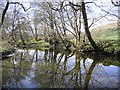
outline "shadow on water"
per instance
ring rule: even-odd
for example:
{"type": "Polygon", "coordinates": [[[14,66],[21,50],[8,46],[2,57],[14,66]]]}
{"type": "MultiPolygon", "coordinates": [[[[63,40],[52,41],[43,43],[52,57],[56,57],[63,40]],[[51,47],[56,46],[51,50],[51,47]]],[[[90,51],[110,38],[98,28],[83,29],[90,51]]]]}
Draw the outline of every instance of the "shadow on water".
{"type": "Polygon", "coordinates": [[[2,86],[5,88],[87,88],[85,89],[92,88],[118,88],[118,71],[120,64],[119,58],[117,57],[107,57],[91,56],[83,55],[79,52],[73,52],[69,50],[60,51],[58,50],[47,50],[43,51],[39,50],[18,50],[13,57],[8,58],[2,61],[2,86]]]}

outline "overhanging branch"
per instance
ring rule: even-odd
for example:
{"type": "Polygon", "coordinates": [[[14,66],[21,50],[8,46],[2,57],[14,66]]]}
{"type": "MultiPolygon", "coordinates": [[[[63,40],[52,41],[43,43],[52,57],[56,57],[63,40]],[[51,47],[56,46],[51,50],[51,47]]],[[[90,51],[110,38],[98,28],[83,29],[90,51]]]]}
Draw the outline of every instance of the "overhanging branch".
{"type": "Polygon", "coordinates": [[[26,9],[23,5],[24,4],[22,4],[18,2],[11,2],[8,4],[17,4],[21,6],[25,12],[31,8],[32,7],[30,7],[26,9]]]}
{"type": "Polygon", "coordinates": [[[31,8],[32,7],[30,7],[26,9],[23,5],[24,4],[22,4],[18,2],[11,2],[7,1],[5,8],[2,13],[2,18],[0,24],[0,29],[3,24],[5,15],[8,9],[10,4],[18,4],[22,7],[25,12],[31,8]]]}

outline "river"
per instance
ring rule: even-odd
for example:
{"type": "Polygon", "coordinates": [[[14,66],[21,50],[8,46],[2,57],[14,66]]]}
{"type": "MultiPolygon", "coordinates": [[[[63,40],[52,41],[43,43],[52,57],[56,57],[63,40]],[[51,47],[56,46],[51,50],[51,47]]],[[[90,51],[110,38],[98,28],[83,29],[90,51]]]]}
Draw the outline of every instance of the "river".
{"type": "Polygon", "coordinates": [[[5,88],[87,88],[118,88],[119,82],[119,76],[120,66],[120,62],[118,57],[114,57],[106,56],[107,57],[100,56],[102,57],[91,55],[82,55],[81,53],[77,52],[73,52],[69,50],[68,51],[50,50],[44,50],[46,51],[38,50],[26,50],[18,49],[14,55],[8,58],[3,59],[2,62],[2,87],[5,88]]]}

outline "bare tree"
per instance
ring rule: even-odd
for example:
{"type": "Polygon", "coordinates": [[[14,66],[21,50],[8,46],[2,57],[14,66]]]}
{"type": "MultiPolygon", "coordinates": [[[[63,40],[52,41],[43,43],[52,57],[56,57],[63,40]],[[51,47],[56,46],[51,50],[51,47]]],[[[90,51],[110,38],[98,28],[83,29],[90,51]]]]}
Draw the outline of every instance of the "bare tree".
{"type": "Polygon", "coordinates": [[[90,31],[89,30],[88,23],[87,19],[88,21],[87,17],[85,5],[85,2],[83,1],[81,2],[82,12],[84,22],[85,32],[89,40],[95,51],[98,51],[96,52],[100,51],[100,49],[96,44],[94,40],[92,38],[90,31]]]}
{"type": "Polygon", "coordinates": [[[30,7],[27,9],[23,6],[24,5],[18,2],[9,2],[9,0],[7,0],[7,2],[4,9],[2,13],[2,16],[0,24],[0,29],[3,24],[5,15],[8,9],[10,4],[18,4],[22,7],[25,12],[29,9],[32,7],[30,7]]]}

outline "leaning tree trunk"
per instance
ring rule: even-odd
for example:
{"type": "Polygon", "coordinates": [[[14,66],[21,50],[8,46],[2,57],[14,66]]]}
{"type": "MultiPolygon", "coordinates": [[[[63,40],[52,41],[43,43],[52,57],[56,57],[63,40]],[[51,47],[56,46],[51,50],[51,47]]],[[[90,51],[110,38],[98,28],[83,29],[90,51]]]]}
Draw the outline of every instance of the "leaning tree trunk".
{"type": "Polygon", "coordinates": [[[83,19],[84,21],[85,33],[88,38],[88,39],[90,42],[95,51],[99,51],[100,50],[98,46],[97,46],[95,42],[92,38],[91,34],[89,30],[87,18],[86,10],[84,1],[82,2],[81,3],[82,9],[81,7],[82,11],[83,19]]]}
{"type": "Polygon", "coordinates": [[[0,29],[2,27],[4,20],[4,18],[9,6],[9,1],[7,1],[5,8],[2,13],[2,16],[0,24],[0,29]]]}

